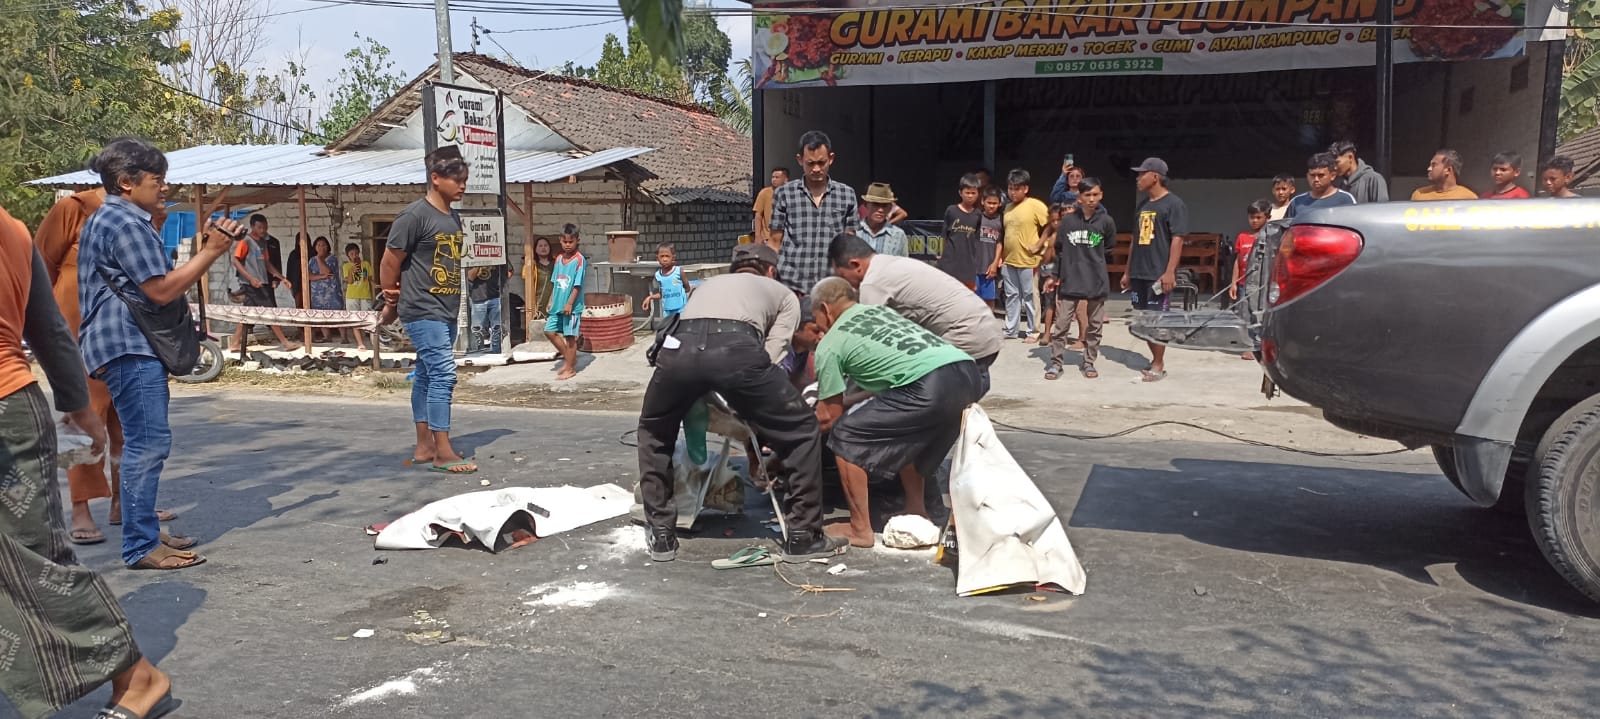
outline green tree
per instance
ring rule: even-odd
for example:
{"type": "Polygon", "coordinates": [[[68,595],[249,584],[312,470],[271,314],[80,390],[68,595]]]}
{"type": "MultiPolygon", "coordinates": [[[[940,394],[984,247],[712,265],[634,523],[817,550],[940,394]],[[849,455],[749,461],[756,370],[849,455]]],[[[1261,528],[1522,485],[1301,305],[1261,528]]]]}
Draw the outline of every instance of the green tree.
{"type": "Polygon", "coordinates": [[[395,63],[390,58],[391,50],[372,38],[356,33],[358,44],[344,55],[348,64],[340,70],[337,85],[331,96],[331,103],[326,113],[317,124],[318,131],[329,143],[341,137],[406,84],[406,77],[394,71],[395,63]]]}
{"type": "Polygon", "coordinates": [[[1600,30],[1594,29],[1600,22],[1600,12],[1593,3],[1573,3],[1568,23],[1581,29],[1572,29],[1567,40],[1560,112],[1560,133],[1563,140],[1569,139],[1585,131],[1600,127],[1600,30]]]}
{"type": "Polygon", "coordinates": [[[134,3],[121,0],[79,0],[73,3],[42,3],[37,0],[0,0],[0,34],[11,39],[6,52],[0,53],[0,158],[0,205],[32,226],[54,201],[49,191],[22,184],[29,180],[79,169],[111,138],[123,135],[143,136],[166,148],[174,145],[172,113],[179,104],[174,93],[160,81],[160,69],[186,60],[189,48],[165,44],[162,33],[178,25],[179,15],[169,11],[146,12],[134,3]]]}
{"type": "Polygon", "coordinates": [[[727,125],[748,136],[753,130],[753,107],[752,100],[754,89],[752,65],[750,59],[741,59],[737,65],[737,80],[724,73],[715,80],[711,89],[711,96],[708,105],[727,125]]]}
{"type": "Polygon", "coordinates": [[[626,45],[614,34],[608,34],[604,40],[600,58],[593,67],[574,66],[570,61],[562,69],[563,74],[588,79],[622,89],[681,102],[692,101],[691,90],[683,72],[666,61],[659,59],[645,47],[640,33],[630,28],[626,45]]]}
{"type": "MultiPolygon", "coordinates": [[[[728,67],[732,54],[731,41],[708,12],[693,12],[685,15],[683,23],[683,51],[679,66],[693,96],[701,102],[708,103],[713,100],[717,91],[728,79],[728,67]]],[[[660,58],[660,53],[651,52],[660,58]]]]}
{"type": "Polygon", "coordinates": [[[677,62],[683,52],[683,0],[618,0],[619,7],[630,25],[630,35],[636,30],[643,44],[657,56],[669,62],[677,62]]]}

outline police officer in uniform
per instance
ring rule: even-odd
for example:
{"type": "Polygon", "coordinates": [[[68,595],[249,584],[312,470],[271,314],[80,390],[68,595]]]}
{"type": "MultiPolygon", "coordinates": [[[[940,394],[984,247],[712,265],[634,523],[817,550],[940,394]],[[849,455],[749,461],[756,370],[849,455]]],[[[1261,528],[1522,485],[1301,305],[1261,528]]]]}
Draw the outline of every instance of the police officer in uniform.
{"type": "Polygon", "coordinates": [[[800,562],[844,552],[846,539],[826,536],[822,530],[820,440],[817,419],[777,362],[783,357],[802,316],[800,305],[793,292],[776,280],[777,253],[764,243],[738,245],[728,274],[707,278],[690,296],[676,328],[663,339],[656,356],[656,368],[645,393],[638,434],[641,493],[648,525],[648,547],[651,560],[665,562],[675,558],[677,546],[673,475],[670,466],[681,422],[694,402],[715,391],[754,429],[761,443],[773,449],[790,471],[785,494],[786,535],[780,540],[780,558],[787,562],[800,562]]]}

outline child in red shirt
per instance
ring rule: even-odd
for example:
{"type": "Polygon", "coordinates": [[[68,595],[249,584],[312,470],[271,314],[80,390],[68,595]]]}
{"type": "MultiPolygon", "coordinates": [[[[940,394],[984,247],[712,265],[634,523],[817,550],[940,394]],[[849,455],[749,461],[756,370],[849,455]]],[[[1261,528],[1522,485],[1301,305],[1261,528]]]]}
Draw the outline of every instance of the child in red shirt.
{"type": "MultiPolygon", "coordinates": [[[[1267,200],[1259,199],[1247,205],[1247,216],[1249,231],[1239,233],[1235,241],[1236,264],[1234,276],[1235,282],[1229,289],[1229,298],[1237,303],[1245,285],[1249,268],[1249,259],[1258,233],[1269,220],[1273,205],[1267,200]]],[[[1254,360],[1253,352],[1246,352],[1241,355],[1241,359],[1254,360]]]]}

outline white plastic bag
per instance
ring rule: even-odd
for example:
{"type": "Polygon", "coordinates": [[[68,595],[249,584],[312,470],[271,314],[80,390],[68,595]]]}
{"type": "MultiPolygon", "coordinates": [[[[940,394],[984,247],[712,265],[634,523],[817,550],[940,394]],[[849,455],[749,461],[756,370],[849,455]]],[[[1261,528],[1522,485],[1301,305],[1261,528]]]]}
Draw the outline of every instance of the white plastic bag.
{"type": "Polygon", "coordinates": [[[1062,521],[1035,484],[1001,444],[985,412],[976,403],[965,410],[961,437],[956,447],[951,472],[950,487],[958,547],[957,596],[980,594],[1014,585],[1054,585],[1075,595],[1085,592],[1086,575],[1068,539],[1062,521]]]}
{"type": "MultiPolygon", "coordinates": [[[[726,516],[741,514],[744,506],[743,485],[739,472],[729,464],[729,442],[725,441],[721,451],[709,451],[706,464],[697,466],[689,459],[685,442],[680,436],[673,455],[674,502],[677,507],[677,527],[686,530],[692,528],[697,518],[703,515],[726,516]]],[[[637,481],[634,486],[634,504],[630,512],[635,520],[645,520],[640,489],[637,481]]]]}
{"type": "Polygon", "coordinates": [[[103,453],[94,452],[92,446],[93,441],[88,435],[81,432],[74,426],[62,420],[56,423],[57,447],[57,465],[63,468],[86,464],[97,465],[104,461],[103,453]]]}

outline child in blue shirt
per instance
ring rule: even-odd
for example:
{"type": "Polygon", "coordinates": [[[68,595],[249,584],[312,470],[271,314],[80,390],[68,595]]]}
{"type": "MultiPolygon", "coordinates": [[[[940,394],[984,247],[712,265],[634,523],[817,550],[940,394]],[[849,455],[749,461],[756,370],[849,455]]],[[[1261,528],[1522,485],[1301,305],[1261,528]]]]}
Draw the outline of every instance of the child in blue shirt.
{"type": "Polygon", "coordinates": [[[643,303],[643,310],[649,311],[653,301],[660,301],[662,315],[664,319],[681,312],[686,304],[689,290],[687,281],[683,278],[682,268],[675,265],[675,247],[670,244],[660,244],[656,253],[660,268],[654,275],[655,292],[647,296],[643,303]]]}
{"type": "Polygon", "coordinates": [[[586,269],[586,260],[578,251],[579,231],[576,225],[569,223],[564,226],[560,242],[562,253],[556,258],[552,269],[551,296],[545,329],[546,337],[565,361],[556,379],[565,380],[576,376],[577,352],[581,316],[584,309],[584,292],[582,284],[586,269]]]}

